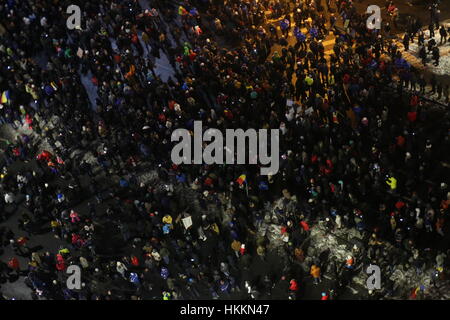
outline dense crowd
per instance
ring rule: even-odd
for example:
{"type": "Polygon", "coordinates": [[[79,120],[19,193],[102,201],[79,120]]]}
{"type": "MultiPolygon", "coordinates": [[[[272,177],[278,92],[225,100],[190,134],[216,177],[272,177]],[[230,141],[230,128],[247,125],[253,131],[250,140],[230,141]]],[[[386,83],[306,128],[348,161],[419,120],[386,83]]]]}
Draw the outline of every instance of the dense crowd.
{"type": "MultiPolygon", "coordinates": [[[[0,92],[7,91],[0,109],[1,122],[20,132],[22,125],[31,130],[32,134],[21,133],[5,146],[0,205],[21,212],[19,235],[5,222],[0,232],[1,246],[13,248],[17,255],[27,257],[28,266],[11,256],[1,263],[0,277],[24,274],[35,295],[53,299],[114,299],[283,298],[302,298],[303,281],[311,276],[316,284],[328,273],[336,285],[323,294],[323,300],[347,285],[354,265],[374,263],[388,269],[407,262],[420,273],[432,266],[445,278],[449,245],[449,174],[450,132],[448,110],[424,98],[426,78],[403,58],[389,29],[367,30],[367,15],[360,15],[350,0],[260,1],[215,0],[151,1],[148,11],[134,0],[60,1],[30,0],[8,0],[0,6],[0,92]],[[192,129],[194,121],[201,120],[204,128],[280,129],[280,171],[274,176],[261,176],[257,165],[175,165],[170,161],[172,131],[178,128],[192,129]],[[317,256],[307,260],[305,241],[318,221],[326,221],[329,229],[355,228],[360,232],[363,252],[333,264],[317,256]],[[51,230],[62,244],[58,251],[33,251],[27,244],[34,236],[51,230]],[[66,288],[66,268],[73,263],[82,267],[83,286],[80,290],[66,288]],[[66,6],[79,3],[82,10],[82,29],[66,29],[66,6]],[[275,221],[284,240],[278,249],[261,231],[262,226],[275,221]],[[166,55],[175,74],[165,82],[155,73],[162,55],[166,55]],[[383,252],[384,243],[391,243],[405,254],[405,262],[383,252]],[[325,55],[323,39],[333,32],[336,39],[330,58],[325,55]],[[98,95],[91,100],[81,79],[89,78],[98,95]],[[156,172],[156,179],[142,180],[142,173],[156,172]],[[337,27],[339,21],[349,20],[347,28],[337,27]],[[289,31],[295,35],[295,42],[289,41],[289,31]]],[[[398,288],[389,291],[389,296],[409,297],[413,288],[398,288]]],[[[448,85],[438,85],[448,105],[448,85]]],[[[408,41],[422,35],[412,27],[408,41]]]]}

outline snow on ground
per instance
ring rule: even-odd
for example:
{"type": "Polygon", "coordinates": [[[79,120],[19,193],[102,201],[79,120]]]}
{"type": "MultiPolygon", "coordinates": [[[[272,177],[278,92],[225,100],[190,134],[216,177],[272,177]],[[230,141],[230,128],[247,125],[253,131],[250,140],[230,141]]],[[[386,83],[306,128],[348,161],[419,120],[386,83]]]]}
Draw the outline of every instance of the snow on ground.
{"type": "Polygon", "coordinates": [[[119,48],[118,48],[116,40],[113,38],[109,38],[110,42],[111,42],[111,46],[114,51],[118,53],[119,52],[120,52],[119,48]]]}
{"type": "Polygon", "coordinates": [[[150,170],[152,171],[147,171],[141,172],[137,178],[138,182],[140,183],[147,184],[158,179],[158,174],[156,170],[150,170]]]}
{"type": "MultiPolygon", "coordinates": [[[[347,245],[341,241],[338,241],[338,237],[347,241],[353,238],[360,238],[359,232],[354,229],[346,229],[336,230],[331,233],[327,233],[320,223],[311,229],[311,247],[308,251],[308,255],[312,254],[316,255],[328,249],[330,250],[330,258],[341,263],[346,260],[346,256],[352,254],[347,245]]],[[[426,289],[425,293],[431,289],[432,281],[432,275],[436,271],[432,268],[428,269],[419,274],[417,273],[415,268],[411,266],[396,265],[389,277],[398,287],[407,288],[415,288],[423,285],[426,289]]],[[[353,278],[353,282],[366,288],[366,283],[368,276],[363,270],[353,278]]],[[[384,250],[391,251],[391,254],[395,254],[392,246],[388,245],[384,250]]]]}
{"type": "MultiPolygon", "coordinates": [[[[356,256],[352,253],[353,239],[361,239],[362,235],[355,229],[336,229],[330,232],[326,231],[323,221],[311,226],[311,230],[308,240],[309,244],[304,265],[305,271],[309,271],[309,266],[312,262],[314,257],[318,257],[323,251],[330,250],[329,261],[334,261],[339,265],[345,262],[348,255],[356,256]]],[[[418,274],[415,267],[407,265],[396,265],[387,276],[394,282],[396,287],[408,289],[416,288],[421,286],[425,287],[425,295],[439,299],[439,292],[433,287],[432,276],[435,272],[434,268],[432,267],[418,274]]],[[[287,204],[281,198],[268,211],[263,223],[258,229],[258,236],[266,236],[270,242],[268,246],[269,249],[277,249],[281,254],[285,245],[285,240],[281,234],[281,226],[278,222],[276,211],[277,208],[282,208],[286,211],[290,210],[289,206],[295,207],[295,200],[287,204]]],[[[352,278],[352,284],[348,287],[355,293],[359,292],[353,288],[366,288],[366,283],[369,275],[364,271],[367,266],[360,266],[358,261],[356,261],[357,274],[352,278]]],[[[385,244],[384,250],[389,252],[392,255],[398,254],[395,248],[389,244],[385,244]]],[[[381,272],[389,272],[385,270],[381,272]]]]}
{"type": "MultiPolygon", "coordinates": [[[[434,73],[438,75],[450,75],[450,41],[447,41],[447,44],[439,45],[440,37],[435,37],[435,41],[436,40],[439,46],[440,52],[440,56],[439,65],[437,66],[434,65],[434,60],[431,59],[431,54],[428,54],[428,58],[430,59],[427,63],[427,69],[434,73]]],[[[415,56],[415,57],[419,58],[419,49],[418,45],[417,40],[415,42],[410,44],[408,52],[415,56]]],[[[425,45],[427,45],[428,40],[425,40],[425,45]]]]}
{"type": "Polygon", "coordinates": [[[174,80],[175,78],[175,72],[169,62],[168,58],[165,53],[161,50],[160,51],[160,59],[156,59],[154,72],[160,77],[162,81],[167,82],[171,76],[174,80]]]}
{"type": "MultiPolygon", "coordinates": [[[[354,229],[339,230],[334,234],[327,233],[321,223],[319,223],[311,228],[311,236],[310,234],[311,245],[308,249],[308,256],[317,256],[322,252],[326,250],[330,250],[329,258],[339,264],[344,263],[349,255],[354,256],[349,248],[349,244],[338,240],[337,234],[342,239],[348,240],[355,238],[360,238],[359,232],[354,229]]],[[[360,272],[353,278],[353,282],[364,287],[365,287],[368,275],[364,272],[360,272]]]]}
{"type": "Polygon", "coordinates": [[[423,286],[428,289],[432,285],[432,281],[431,274],[436,271],[429,269],[424,272],[420,274],[417,273],[414,267],[405,267],[402,265],[398,265],[390,277],[391,281],[392,280],[398,285],[405,288],[413,288],[423,286]]]}
{"type": "Polygon", "coordinates": [[[97,87],[93,84],[91,80],[93,76],[92,71],[91,73],[90,69],[86,75],[83,75],[80,70],[79,73],[81,82],[85,88],[86,91],[88,95],[91,106],[94,111],[97,107],[96,100],[98,97],[97,87]]]}
{"type": "MultiPolygon", "coordinates": [[[[18,121],[15,121],[16,129],[14,129],[10,124],[4,124],[0,126],[0,135],[3,139],[11,141],[9,142],[15,141],[16,137],[22,135],[26,135],[33,139],[35,143],[37,143],[38,148],[38,152],[43,150],[47,150],[51,152],[54,152],[52,147],[49,144],[46,139],[41,139],[33,130],[29,129],[28,124],[22,123],[18,121]]],[[[35,115],[34,122],[40,121],[39,117],[35,115]]],[[[52,125],[50,122],[45,125],[50,128],[52,125]]]]}

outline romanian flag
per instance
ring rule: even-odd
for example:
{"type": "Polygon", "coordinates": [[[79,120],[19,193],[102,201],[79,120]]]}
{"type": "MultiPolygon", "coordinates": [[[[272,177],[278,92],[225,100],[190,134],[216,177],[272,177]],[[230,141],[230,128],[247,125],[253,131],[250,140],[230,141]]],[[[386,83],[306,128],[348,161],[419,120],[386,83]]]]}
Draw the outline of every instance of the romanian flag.
{"type": "Polygon", "coordinates": [[[246,175],[244,174],[240,176],[239,177],[236,181],[239,185],[241,185],[245,183],[246,183],[246,175]]]}
{"type": "Polygon", "coordinates": [[[10,100],[10,95],[9,90],[7,90],[3,92],[1,96],[1,100],[0,103],[4,104],[9,102],[10,100]]]}
{"type": "Polygon", "coordinates": [[[188,14],[188,12],[183,6],[179,6],[178,10],[178,14],[182,16],[184,16],[188,14]]]}

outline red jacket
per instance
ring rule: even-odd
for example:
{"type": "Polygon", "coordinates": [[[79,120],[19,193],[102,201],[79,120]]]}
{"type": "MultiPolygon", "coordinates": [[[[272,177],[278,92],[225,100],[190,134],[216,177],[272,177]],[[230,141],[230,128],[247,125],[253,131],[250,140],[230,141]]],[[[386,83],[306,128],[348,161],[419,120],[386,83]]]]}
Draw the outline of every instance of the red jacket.
{"type": "Polygon", "coordinates": [[[136,256],[132,256],[131,259],[131,261],[132,265],[137,266],[139,266],[139,261],[137,257],[136,256]]]}
{"type": "Polygon", "coordinates": [[[310,228],[307,222],[305,221],[301,221],[300,224],[302,228],[306,231],[309,231],[310,229],[310,228]]]}
{"type": "Polygon", "coordinates": [[[297,280],[291,280],[290,282],[290,286],[289,289],[292,291],[298,291],[298,285],[296,281],[297,280]]]}
{"type": "Polygon", "coordinates": [[[63,271],[67,268],[66,267],[64,259],[61,254],[57,254],[56,257],[57,261],[56,265],[56,269],[59,271],[63,271]]]}
{"type": "Polygon", "coordinates": [[[20,268],[20,264],[17,258],[15,257],[11,258],[8,262],[8,265],[11,269],[15,270],[19,270],[20,268]]]}

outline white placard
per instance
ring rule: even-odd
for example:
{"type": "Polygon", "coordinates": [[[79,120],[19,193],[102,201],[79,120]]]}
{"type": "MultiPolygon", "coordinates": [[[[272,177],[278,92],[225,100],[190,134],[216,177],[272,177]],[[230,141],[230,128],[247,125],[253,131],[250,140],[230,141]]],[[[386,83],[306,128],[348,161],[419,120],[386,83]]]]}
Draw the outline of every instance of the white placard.
{"type": "Polygon", "coordinates": [[[78,48],[77,55],[80,59],[81,58],[83,57],[83,53],[84,53],[82,49],[80,48],[78,48]]]}
{"type": "Polygon", "coordinates": [[[192,227],[193,222],[192,224],[192,219],[190,215],[189,217],[185,218],[182,219],[183,224],[186,229],[188,229],[191,225],[192,227]]]}

